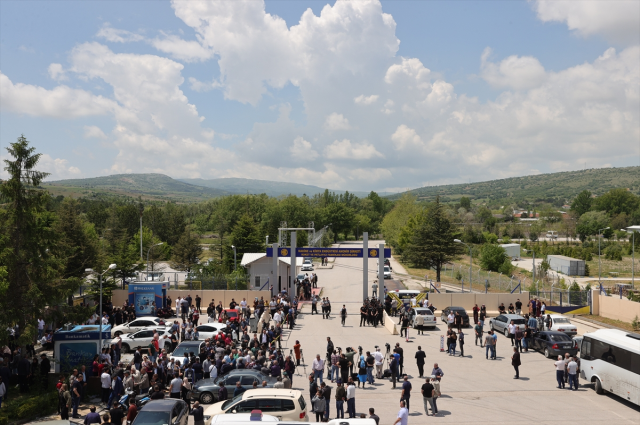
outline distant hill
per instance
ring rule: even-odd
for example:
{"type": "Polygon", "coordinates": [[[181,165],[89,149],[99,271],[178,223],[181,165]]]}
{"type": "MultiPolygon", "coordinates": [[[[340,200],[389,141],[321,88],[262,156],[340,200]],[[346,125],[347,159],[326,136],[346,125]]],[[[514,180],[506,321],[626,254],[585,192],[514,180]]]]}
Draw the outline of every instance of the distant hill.
{"type": "MultiPolygon", "coordinates": [[[[482,182],[434,186],[424,187],[407,191],[422,200],[433,200],[438,194],[443,201],[457,201],[462,196],[466,196],[476,200],[497,200],[508,199],[532,201],[556,198],[568,202],[580,192],[587,189],[596,195],[600,195],[613,188],[623,187],[628,189],[634,193],[640,195],[640,167],[634,167],[592,169],[517,177],[482,182]]],[[[403,194],[395,194],[387,197],[391,199],[397,199],[403,194]]]]}
{"type": "MultiPolygon", "coordinates": [[[[217,179],[180,179],[180,181],[195,185],[213,188],[216,188],[230,192],[244,194],[248,193],[253,194],[260,194],[264,193],[272,197],[291,195],[301,196],[305,194],[310,197],[316,194],[324,193],[325,189],[317,186],[295,183],[239,178],[219,178],[217,179]]],[[[370,192],[361,192],[355,191],[354,194],[359,197],[366,197],[370,192]]],[[[330,192],[343,193],[345,190],[339,190],[329,189],[330,192]]],[[[388,195],[391,193],[386,192],[378,194],[381,196],[388,195]]]]}
{"type": "Polygon", "coordinates": [[[221,189],[192,185],[172,178],[162,174],[122,174],[94,178],[62,180],[42,183],[44,187],[54,194],[76,197],[85,196],[93,194],[108,194],[116,196],[127,196],[136,197],[141,196],[146,199],[161,200],[173,200],[187,202],[193,202],[231,194],[221,189]]]}

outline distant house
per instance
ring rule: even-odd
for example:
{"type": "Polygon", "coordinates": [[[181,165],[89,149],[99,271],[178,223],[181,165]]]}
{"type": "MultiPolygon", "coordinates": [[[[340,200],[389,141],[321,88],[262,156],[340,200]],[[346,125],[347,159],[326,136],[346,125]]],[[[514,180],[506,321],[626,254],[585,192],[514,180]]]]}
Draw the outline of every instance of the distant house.
{"type": "MultiPolygon", "coordinates": [[[[285,290],[289,293],[292,289],[290,276],[291,260],[289,257],[280,257],[278,263],[278,277],[277,282],[272,273],[273,261],[273,257],[267,257],[265,253],[244,253],[240,265],[246,268],[250,277],[250,284],[248,289],[253,290],[258,290],[262,289],[267,290],[271,289],[272,295],[285,290]]],[[[297,272],[302,265],[303,261],[303,257],[298,257],[296,261],[297,272]]]]}
{"type": "Polygon", "coordinates": [[[571,207],[570,205],[566,205],[566,204],[561,207],[564,209],[570,209],[571,207]]]}

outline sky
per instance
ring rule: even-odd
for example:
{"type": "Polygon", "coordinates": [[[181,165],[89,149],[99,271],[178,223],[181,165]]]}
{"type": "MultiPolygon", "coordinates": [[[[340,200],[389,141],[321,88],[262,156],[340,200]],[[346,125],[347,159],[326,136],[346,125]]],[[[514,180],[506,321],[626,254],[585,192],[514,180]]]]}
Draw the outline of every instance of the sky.
{"type": "Polygon", "coordinates": [[[640,1],[398,1],[394,0],[280,1],[4,1],[0,2],[0,158],[7,159],[5,148],[23,134],[42,155],[39,168],[51,173],[50,180],[128,173],[161,173],[176,178],[239,177],[310,184],[334,189],[396,191],[431,185],[491,180],[515,176],[592,168],[640,165],[640,1]]]}

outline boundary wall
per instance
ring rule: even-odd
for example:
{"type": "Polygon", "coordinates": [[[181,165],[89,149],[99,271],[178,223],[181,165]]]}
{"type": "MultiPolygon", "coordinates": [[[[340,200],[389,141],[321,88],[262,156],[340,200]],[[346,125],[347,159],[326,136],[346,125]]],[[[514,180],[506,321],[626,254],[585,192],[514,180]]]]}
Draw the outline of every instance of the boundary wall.
{"type": "MultiPolygon", "coordinates": [[[[263,297],[268,302],[271,298],[271,292],[268,290],[263,291],[251,290],[170,290],[167,290],[167,296],[171,297],[173,304],[172,308],[175,308],[175,300],[179,297],[185,297],[190,294],[193,299],[199,294],[202,299],[201,307],[206,307],[214,299],[216,306],[221,300],[224,307],[228,308],[230,302],[233,298],[238,303],[245,297],[249,305],[252,306],[255,297],[263,297]]],[[[122,306],[128,297],[128,290],[123,290],[114,290],[112,294],[112,302],[115,307],[122,306]]]]}
{"type": "Polygon", "coordinates": [[[512,294],[505,293],[429,293],[429,301],[439,310],[436,310],[436,316],[445,308],[450,306],[463,307],[471,317],[473,308],[476,303],[480,307],[484,304],[489,315],[493,316],[497,315],[500,303],[504,303],[506,308],[511,303],[515,304],[518,299],[523,303],[523,313],[529,311],[525,308],[529,300],[529,293],[526,292],[512,294]]]}
{"type": "Polygon", "coordinates": [[[640,319],[640,303],[629,300],[625,297],[620,298],[620,295],[610,295],[612,296],[601,295],[599,290],[593,290],[592,296],[593,304],[593,314],[602,316],[610,319],[619,320],[630,323],[637,317],[640,319]]]}

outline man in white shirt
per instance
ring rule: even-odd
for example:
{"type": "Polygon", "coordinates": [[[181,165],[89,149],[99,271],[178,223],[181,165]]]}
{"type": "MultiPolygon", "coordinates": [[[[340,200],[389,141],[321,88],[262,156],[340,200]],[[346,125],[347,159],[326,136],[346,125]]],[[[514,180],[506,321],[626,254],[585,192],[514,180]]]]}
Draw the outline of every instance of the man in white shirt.
{"type": "Polygon", "coordinates": [[[209,369],[210,371],[210,378],[215,380],[217,378],[218,374],[217,368],[215,364],[212,364],[209,369]]]}
{"type": "Polygon", "coordinates": [[[102,390],[102,397],[101,401],[106,405],[109,399],[111,386],[111,375],[107,372],[109,372],[109,368],[104,368],[102,373],[100,377],[102,390]]]}
{"type": "Polygon", "coordinates": [[[355,384],[351,378],[349,378],[348,385],[346,391],[347,406],[348,414],[348,418],[356,418],[355,401],[355,395],[356,389],[355,384]]]}
{"type": "Polygon", "coordinates": [[[556,369],[556,376],[558,384],[558,388],[565,388],[564,377],[564,373],[566,364],[561,355],[558,355],[558,359],[554,364],[554,365],[556,369]]]}
{"type": "Polygon", "coordinates": [[[382,379],[383,369],[383,363],[384,357],[382,353],[380,352],[380,348],[376,348],[376,350],[373,354],[374,359],[375,361],[376,373],[377,379],[382,379]]]}
{"type": "Polygon", "coordinates": [[[312,368],[314,375],[314,379],[317,383],[317,379],[319,378],[321,384],[323,381],[323,379],[324,361],[318,353],[315,360],[313,361],[312,368]]]}
{"type": "Polygon", "coordinates": [[[448,325],[453,326],[454,321],[455,317],[455,316],[452,310],[447,317],[447,321],[448,325]]]}
{"type": "Polygon", "coordinates": [[[516,327],[512,319],[508,327],[509,334],[509,338],[511,339],[511,341],[512,346],[514,346],[516,327]]]}
{"type": "Polygon", "coordinates": [[[281,323],[282,318],[280,312],[278,311],[277,310],[273,317],[273,321],[274,321],[276,326],[281,323]]]}
{"type": "Polygon", "coordinates": [[[39,317],[38,322],[38,339],[42,338],[43,332],[44,334],[44,329],[45,323],[43,319],[39,317]]]}
{"type": "Polygon", "coordinates": [[[572,360],[567,364],[567,369],[569,377],[569,390],[573,387],[573,391],[578,391],[578,382],[577,375],[578,369],[577,356],[574,356],[572,360]]]}
{"type": "Polygon", "coordinates": [[[109,324],[109,322],[108,315],[105,313],[102,319],[102,325],[105,326],[109,324]]]}
{"type": "Polygon", "coordinates": [[[400,409],[396,420],[393,425],[400,423],[400,425],[408,425],[408,410],[405,406],[405,403],[403,399],[401,402],[400,400],[400,409]]]}
{"type": "Polygon", "coordinates": [[[176,399],[180,399],[181,390],[183,382],[183,381],[180,377],[176,376],[170,383],[169,387],[170,393],[170,398],[176,399]]]}
{"type": "Polygon", "coordinates": [[[243,298],[241,302],[240,301],[240,306],[243,317],[246,317],[246,311],[247,303],[246,298],[243,298]]]}

